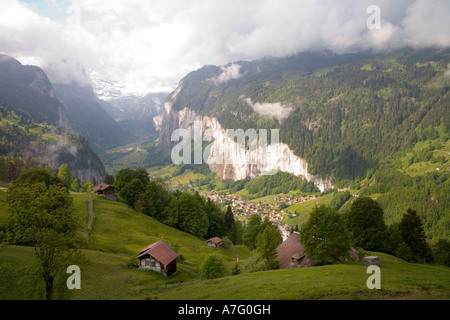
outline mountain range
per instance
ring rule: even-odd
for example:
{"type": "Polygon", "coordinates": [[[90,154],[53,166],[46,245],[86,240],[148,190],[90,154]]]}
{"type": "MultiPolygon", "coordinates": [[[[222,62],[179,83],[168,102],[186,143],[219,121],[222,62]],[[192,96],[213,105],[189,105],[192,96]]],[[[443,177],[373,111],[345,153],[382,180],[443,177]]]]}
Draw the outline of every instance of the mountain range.
{"type": "Polygon", "coordinates": [[[316,53],[308,52],[281,59],[264,59],[253,61],[239,61],[223,66],[206,66],[189,74],[181,80],[177,89],[166,99],[164,111],[158,118],[160,124],[159,143],[163,145],[174,145],[170,135],[178,128],[187,128],[193,133],[193,123],[200,120],[205,128],[214,128],[211,155],[230,152],[234,155],[234,164],[210,165],[211,170],[223,178],[235,180],[257,177],[269,170],[280,170],[303,176],[324,190],[335,185],[347,185],[352,181],[361,180],[402,153],[412,150],[416,143],[448,134],[449,130],[449,115],[448,111],[450,82],[447,69],[450,62],[450,50],[432,48],[421,50],[407,48],[388,53],[369,52],[339,55],[329,52],[316,53]],[[225,136],[226,129],[279,129],[280,143],[265,164],[248,165],[252,153],[225,136]]]}

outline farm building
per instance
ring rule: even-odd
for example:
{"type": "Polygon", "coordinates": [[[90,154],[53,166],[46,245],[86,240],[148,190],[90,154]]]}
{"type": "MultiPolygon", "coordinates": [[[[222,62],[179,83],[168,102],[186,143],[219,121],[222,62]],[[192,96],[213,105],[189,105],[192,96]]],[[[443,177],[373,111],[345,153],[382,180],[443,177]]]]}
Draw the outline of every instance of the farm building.
{"type": "Polygon", "coordinates": [[[140,268],[143,269],[156,271],[164,275],[169,276],[173,274],[177,271],[177,259],[179,255],[169,245],[162,241],[157,242],[152,244],[140,251],[137,257],[140,261],[140,268]]]}
{"type": "MultiPolygon", "coordinates": [[[[312,267],[317,265],[317,261],[314,261],[311,254],[305,255],[303,252],[303,247],[299,240],[300,236],[299,232],[293,232],[277,249],[277,260],[279,264],[280,269],[303,268],[308,267],[312,267]]],[[[357,261],[360,259],[356,254],[356,249],[352,248],[348,252],[350,259],[357,261]]],[[[347,258],[340,258],[340,260],[347,260],[347,258]]]]}
{"type": "Polygon", "coordinates": [[[115,187],[107,184],[100,184],[93,188],[92,191],[97,195],[105,197],[106,199],[113,200],[117,201],[118,200],[116,196],[115,195],[115,187]]]}
{"type": "Polygon", "coordinates": [[[208,246],[215,247],[222,247],[223,244],[221,239],[217,237],[213,237],[215,238],[212,238],[208,240],[207,241],[208,246]]]}
{"type": "Polygon", "coordinates": [[[278,254],[276,259],[279,263],[280,269],[284,269],[299,268],[316,266],[317,264],[312,258],[312,256],[303,254],[303,245],[299,242],[300,234],[297,232],[293,232],[277,249],[278,254]]]}

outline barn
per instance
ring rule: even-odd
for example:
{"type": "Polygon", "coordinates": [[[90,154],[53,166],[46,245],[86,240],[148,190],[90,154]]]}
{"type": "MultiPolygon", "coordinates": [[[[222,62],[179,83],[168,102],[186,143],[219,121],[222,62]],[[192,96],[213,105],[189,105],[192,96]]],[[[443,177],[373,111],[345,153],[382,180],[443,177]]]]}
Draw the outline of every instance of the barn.
{"type": "Polygon", "coordinates": [[[223,243],[221,239],[217,237],[213,237],[215,238],[212,238],[208,240],[207,241],[208,246],[217,247],[222,247],[223,243]]]}
{"type": "Polygon", "coordinates": [[[161,240],[148,246],[140,251],[137,257],[140,261],[140,268],[147,270],[152,270],[160,273],[166,276],[169,276],[173,274],[177,271],[177,259],[179,255],[175,252],[171,246],[170,246],[161,240]]]}
{"type": "Polygon", "coordinates": [[[101,183],[103,184],[98,185],[91,190],[97,195],[102,196],[107,199],[116,201],[118,200],[116,196],[115,195],[115,187],[111,185],[105,184],[101,183]]]}
{"type": "Polygon", "coordinates": [[[280,263],[279,264],[280,269],[286,269],[308,267],[312,267],[318,264],[313,260],[311,255],[305,255],[303,252],[303,247],[299,240],[301,235],[297,232],[293,232],[277,249],[277,256],[276,260],[280,263]]]}

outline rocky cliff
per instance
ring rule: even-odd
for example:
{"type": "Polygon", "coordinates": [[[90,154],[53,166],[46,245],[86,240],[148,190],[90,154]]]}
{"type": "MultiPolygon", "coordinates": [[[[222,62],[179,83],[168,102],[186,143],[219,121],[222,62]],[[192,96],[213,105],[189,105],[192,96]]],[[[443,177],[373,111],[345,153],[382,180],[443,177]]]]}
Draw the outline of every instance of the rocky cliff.
{"type": "MultiPolygon", "coordinates": [[[[216,118],[198,114],[186,107],[181,110],[173,110],[172,106],[182,87],[182,82],[177,90],[166,100],[163,112],[154,120],[160,129],[159,144],[164,145],[169,145],[173,147],[179,143],[176,136],[172,142],[172,133],[177,129],[187,129],[193,140],[199,127],[203,135],[203,147],[207,146],[204,152],[203,161],[209,164],[210,169],[224,179],[239,180],[247,178],[254,178],[264,175],[274,174],[279,171],[287,172],[302,177],[314,183],[317,188],[322,191],[333,187],[330,181],[308,174],[308,163],[294,154],[288,145],[279,142],[267,144],[256,141],[256,145],[252,146],[240,144],[234,137],[227,135],[227,128],[223,128],[216,118]]],[[[264,136],[265,132],[259,131],[259,137],[264,136]]],[[[272,134],[269,129],[267,136],[272,134]]]]}

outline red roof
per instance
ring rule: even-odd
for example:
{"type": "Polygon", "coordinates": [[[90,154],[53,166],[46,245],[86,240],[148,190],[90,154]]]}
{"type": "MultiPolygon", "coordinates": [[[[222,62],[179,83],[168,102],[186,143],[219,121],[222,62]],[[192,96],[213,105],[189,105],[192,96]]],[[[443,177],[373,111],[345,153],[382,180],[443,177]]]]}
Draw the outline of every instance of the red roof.
{"type": "Polygon", "coordinates": [[[217,237],[213,237],[215,238],[212,238],[206,241],[208,242],[210,241],[216,244],[220,243],[221,242],[223,241],[219,238],[217,237]]]}
{"type": "Polygon", "coordinates": [[[168,245],[164,242],[160,240],[160,241],[157,242],[152,244],[140,251],[138,257],[136,258],[139,258],[148,254],[155,258],[157,260],[161,262],[165,265],[167,265],[177,258],[179,255],[174,251],[172,247],[168,245]]]}

